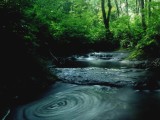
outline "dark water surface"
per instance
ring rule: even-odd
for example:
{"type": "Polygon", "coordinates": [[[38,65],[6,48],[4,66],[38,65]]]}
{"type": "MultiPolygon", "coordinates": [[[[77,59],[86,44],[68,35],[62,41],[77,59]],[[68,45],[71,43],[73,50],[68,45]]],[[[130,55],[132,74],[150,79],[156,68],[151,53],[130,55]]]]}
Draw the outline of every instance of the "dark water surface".
{"type": "Polygon", "coordinates": [[[141,68],[137,68],[134,66],[142,65],[143,61],[128,61],[123,59],[129,54],[125,52],[118,52],[102,53],[92,53],[82,56],[72,56],[70,61],[66,61],[66,63],[60,68],[50,68],[53,73],[56,73],[60,80],[60,81],[51,86],[50,90],[43,95],[39,100],[20,106],[11,111],[10,118],[8,119],[15,120],[151,120],[160,119],[160,92],[158,84],[158,78],[153,77],[150,71],[141,68]],[[146,85],[152,82],[144,82],[147,81],[155,81],[156,80],[157,84],[151,88],[146,85]],[[136,88],[137,82],[141,85],[143,89],[136,88]]]}

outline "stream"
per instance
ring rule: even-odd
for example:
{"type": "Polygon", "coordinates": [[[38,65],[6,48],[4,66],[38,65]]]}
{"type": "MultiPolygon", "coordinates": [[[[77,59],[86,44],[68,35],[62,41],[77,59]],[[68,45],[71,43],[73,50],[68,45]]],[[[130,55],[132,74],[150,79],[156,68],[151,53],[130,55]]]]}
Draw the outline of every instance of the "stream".
{"type": "Polygon", "coordinates": [[[13,120],[151,120],[160,119],[160,98],[159,79],[152,72],[145,68],[146,61],[133,61],[125,60],[129,53],[127,52],[95,52],[93,53],[89,53],[85,55],[75,55],[67,58],[63,65],[58,67],[50,65],[49,68],[52,72],[58,76],[59,80],[54,84],[51,87],[40,99],[24,105],[21,105],[12,110],[10,119],[13,120]]]}

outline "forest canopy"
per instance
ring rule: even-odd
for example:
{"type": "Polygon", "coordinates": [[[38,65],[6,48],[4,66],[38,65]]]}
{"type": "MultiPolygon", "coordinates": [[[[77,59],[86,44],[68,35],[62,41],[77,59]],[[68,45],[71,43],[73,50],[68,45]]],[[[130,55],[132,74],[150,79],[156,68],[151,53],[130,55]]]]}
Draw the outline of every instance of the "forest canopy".
{"type": "Polygon", "coordinates": [[[6,30],[11,31],[16,34],[21,34],[21,38],[28,44],[30,49],[34,52],[40,51],[42,53],[49,49],[61,55],[72,53],[84,52],[92,50],[93,51],[105,51],[112,50],[120,48],[128,48],[132,49],[136,48],[136,52],[131,56],[133,57],[145,53],[149,52],[148,57],[157,56],[159,52],[160,22],[160,15],[158,11],[160,11],[160,0],[44,0],[3,0],[0,5],[2,19],[1,26],[2,31],[6,30]]]}

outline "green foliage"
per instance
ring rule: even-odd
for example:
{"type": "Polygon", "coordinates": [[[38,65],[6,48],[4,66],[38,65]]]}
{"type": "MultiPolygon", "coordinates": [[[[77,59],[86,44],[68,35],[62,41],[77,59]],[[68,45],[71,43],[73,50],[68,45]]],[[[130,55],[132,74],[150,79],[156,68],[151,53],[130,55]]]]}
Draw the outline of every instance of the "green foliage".
{"type": "Polygon", "coordinates": [[[130,27],[128,21],[129,21],[129,17],[127,16],[124,16],[120,17],[120,18],[116,20],[111,23],[111,30],[112,30],[114,35],[114,39],[116,39],[118,43],[119,42],[120,42],[120,46],[121,48],[125,48],[132,47],[132,43],[133,39],[132,34],[130,30],[130,27]]]}
{"type": "Polygon", "coordinates": [[[127,59],[133,60],[136,59],[141,59],[143,57],[144,53],[145,52],[141,49],[137,50],[138,49],[134,50],[133,50],[129,57],[127,59]]]}
{"type": "MultiPolygon", "coordinates": [[[[154,40],[159,44],[158,38],[160,33],[160,21],[159,8],[159,4],[156,0],[151,2],[151,15],[150,18],[147,4],[144,10],[145,16],[147,25],[147,29],[144,31],[141,21],[141,13],[138,14],[136,10],[136,1],[128,0],[128,14],[125,4],[126,0],[122,0],[119,6],[119,17],[117,14],[117,9],[114,1],[111,1],[112,6],[111,15],[110,26],[111,34],[106,36],[106,33],[102,17],[101,4],[99,0],[47,0],[35,0],[33,1],[29,0],[25,1],[21,1],[17,0],[16,3],[11,2],[7,3],[8,6],[12,5],[15,10],[19,10],[24,17],[19,21],[18,26],[15,24],[12,29],[17,32],[17,34],[21,31],[23,38],[28,46],[32,52],[42,49],[41,51],[47,51],[47,47],[54,50],[58,51],[63,47],[65,52],[67,50],[64,48],[71,48],[70,46],[74,47],[78,49],[84,46],[91,46],[94,44],[100,43],[111,44],[116,46],[120,46],[120,48],[134,48],[136,45],[138,50],[140,47],[149,46],[141,43],[150,43],[151,40],[154,40]]],[[[106,12],[108,9],[106,0],[106,2],[106,12]]],[[[106,44],[106,49],[108,47],[106,44]]],[[[87,49],[92,49],[91,47],[87,49]]]]}
{"type": "Polygon", "coordinates": [[[142,25],[142,18],[141,14],[135,14],[136,9],[134,9],[134,7],[135,1],[133,4],[133,1],[129,1],[130,5],[131,5],[129,9],[129,15],[125,15],[124,12],[118,19],[114,19],[111,23],[111,29],[114,35],[114,37],[118,42],[119,40],[121,48],[127,48],[134,49],[133,53],[131,54],[130,58],[142,57],[144,58],[159,57],[160,51],[160,40],[159,42],[160,34],[160,15],[158,11],[160,11],[160,7],[159,6],[160,2],[156,1],[153,0],[150,5],[150,12],[148,7],[149,3],[147,3],[145,4],[145,8],[142,12],[144,13],[145,17],[146,26],[146,30],[145,31],[142,25]]]}
{"type": "MultiPolygon", "coordinates": [[[[43,47],[43,43],[41,45],[39,39],[43,38],[44,43],[50,44],[52,40],[53,42],[51,43],[57,44],[58,47],[61,44],[67,46],[74,44],[75,46],[79,44],[79,48],[82,45],[86,44],[87,45],[95,43],[98,39],[98,41],[104,38],[105,34],[105,29],[103,24],[101,12],[98,7],[98,1],[89,1],[79,0],[81,1],[73,0],[69,0],[65,1],[61,0],[49,0],[45,1],[41,0],[36,0],[32,5],[32,7],[27,7],[29,8],[24,9],[25,21],[24,23],[26,27],[25,28],[26,32],[25,33],[24,39],[27,41],[32,41],[30,42],[35,44],[33,46],[38,47],[36,46],[43,47]],[[44,25],[46,29],[46,34],[39,34],[42,32],[41,29],[44,25]],[[49,38],[46,36],[50,36],[49,38]]],[[[52,46],[56,47],[56,44],[52,46]]],[[[55,48],[50,48],[53,49],[55,48]]]]}
{"type": "MultiPolygon", "coordinates": [[[[138,32],[141,33],[143,33],[142,35],[143,35],[136,46],[136,51],[139,52],[141,51],[143,54],[141,56],[144,58],[149,58],[160,57],[160,40],[159,42],[160,34],[160,23],[159,25],[160,21],[160,16],[158,10],[159,12],[160,8],[158,6],[160,3],[158,2],[152,2],[151,5],[155,10],[153,11],[152,9],[151,14],[152,15],[148,18],[147,22],[148,22],[147,28],[145,32],[146,33],[142,32],[138,32]]],[[[139,56],[141,55],[136,55],[139,56]]]]}
{"type": "Polygon", "coordinates": [[[129,58],[132,59],[136,58],[140,59],[141,57],[141,59],[154,58],[159,57],[160,49],[159,45],[154,39],[150,39],[150,38],[146,36],[141,40],[139,41],[136,47],[136,48],[132,53],[129,58]]]}

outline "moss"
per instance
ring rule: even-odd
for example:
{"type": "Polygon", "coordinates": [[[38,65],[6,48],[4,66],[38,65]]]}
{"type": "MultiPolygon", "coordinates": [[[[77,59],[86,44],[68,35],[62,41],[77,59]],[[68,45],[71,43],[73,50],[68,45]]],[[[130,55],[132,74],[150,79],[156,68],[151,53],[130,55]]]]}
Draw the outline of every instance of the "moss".
{"type": "Polygon", "coordinates": [[[160,57],[159,54],[160,56],[160,49],[159,45],[157,41],[153,39],[149,39],[149,38],[145,36],[144,39],[140,40],[134,50],[133,50],[128,58],[129,59],[152,59],[160,57]]]}
{"type": "Polygon", "coordinates": [[[144,52],[142,49],[138,49],[140,50],[133,50],[127,59],[130,60],[139,59],[143,56],[144,52]]]}

